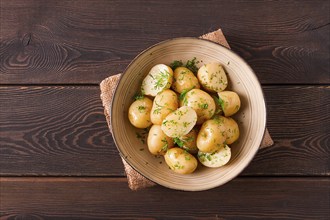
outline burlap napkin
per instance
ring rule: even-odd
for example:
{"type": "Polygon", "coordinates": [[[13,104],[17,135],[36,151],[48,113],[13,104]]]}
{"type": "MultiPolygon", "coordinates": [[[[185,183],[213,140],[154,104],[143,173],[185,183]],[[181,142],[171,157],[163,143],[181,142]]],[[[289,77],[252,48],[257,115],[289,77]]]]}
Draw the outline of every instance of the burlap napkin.
{"type": "MultiPolygon", "coordinates": [[[[104,113],[107,121],[110,132],[112,132],[111,128],[109,111],[111,104],[113,94],[117,83],[120,77],[120,73],[109,77],[103,80],[100,84],[101,95],[100,95],[104,109],[104,113]]],[[[127,177],[129,188],[135,190],[141,189],[155,185],[155,183],[147,179],[134,170],[122,157],[122,159],[127,177]]],[[[207,39],[213,41],[222,45],[230,49],[230,47],[223,34],[220,28],[218,30],[201,36],[200,38],[207,39]]],[[[274,143],[267,129],[266,129],[264,137],[260,146],[260,148],[268,147],[274,144],[274,143]]]]}

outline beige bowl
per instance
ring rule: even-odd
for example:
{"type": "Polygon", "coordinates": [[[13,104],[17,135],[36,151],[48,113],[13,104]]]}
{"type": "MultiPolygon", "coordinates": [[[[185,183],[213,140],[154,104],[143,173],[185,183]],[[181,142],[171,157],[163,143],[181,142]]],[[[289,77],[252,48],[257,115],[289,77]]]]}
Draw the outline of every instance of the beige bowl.
{"type": "Polygon", "coordinates": [[[206,40],[195,38],[176,38],[159,43],[147,49],[137,56],[129,65],[121,77],[113,98],[111,110],[111,121],[114,140],[121,155],[134,169],[147,178],[159,184],[169,188],[188,191],[198,191],[210,189],[221,185],[236,177],[250,162],[258,150],[264,134],[266,121],[266,112],[264,99],[262,90],[258,80],[253,71],[244,60],[230,50],[216,43],[206,40]],[[224,66],[229,78],[229,89],[238,93],[241,99],[241,109],[234,117],[239,125],[241,134],[239,140],[235,143],[231,145],[232,153],[232,158],[228,164],[219,168],[210,168],[199,166],[194,173],[186,175],[177,174],[170,170],[164,161],[163,157],[157,158],[149,153],[146,144],[143,144],[136,134],[148,136],[144,132],[133,127],[128,120],[128,109],[133,100],[134,95],[138,92],[142,81],[152,66],[160,63],[169,64],[175,60],[180,60],[185,61],[195,57],[200,61],[199,66],[211,62],[220,62],[224,66]]]}

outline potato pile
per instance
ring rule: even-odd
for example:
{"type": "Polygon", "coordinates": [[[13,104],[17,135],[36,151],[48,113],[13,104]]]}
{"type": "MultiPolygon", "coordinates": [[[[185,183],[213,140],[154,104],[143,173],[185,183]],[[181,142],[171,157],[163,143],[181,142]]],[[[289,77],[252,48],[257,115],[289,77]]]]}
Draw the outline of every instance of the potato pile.
{"type": "Polygon", "coordinates": [[[182,174],[188,174],[194,172],[198,165],[198,161],[205,166],[210,167],[220,167],[226,164],[230,160],[231,154],[231,150],[228,146],[237,140],[239,136],[239,127],[235,120],[230,117],[236,113],[240,108],[241,104],[238,94],[232,91],[224,91],[229,83],[224,69],[220,63],[209,63],[197,68],[194,62],[195,58],[184,66],[182,62],[175,61],[176,65],[171,64],[171,67],[164,64],[158,64],[151,68],[148,74],[144,79],[141,86],[141,93],[129,107],[128,118],[132,125],[138,128],[150,128],[147,139],[148,148],[151,154],[156,155],[164,155],[166,163],[174,172],[182,174]]]}

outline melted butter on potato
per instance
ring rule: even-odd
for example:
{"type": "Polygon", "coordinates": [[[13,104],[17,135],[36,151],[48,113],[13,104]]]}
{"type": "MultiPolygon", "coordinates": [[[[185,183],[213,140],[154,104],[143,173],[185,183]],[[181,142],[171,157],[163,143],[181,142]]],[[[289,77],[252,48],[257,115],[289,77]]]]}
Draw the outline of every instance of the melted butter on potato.
{"type": "Polygon", "coordinates": [[[209,94],[199,89],[192,89],[185,95],[183,101],[182,100],[182,105],[190,107],[196,111],[198,119],[197,120],[197,124],[199,125],[203,123],[205,121],[209,119],[214,115],[216,108],[214,100],[209,94]]]}
{"type": "Polygon", "coordinates": [[[144,79],[142,83],[141,90],[142,94],[151,96],[155,96],[162,91],[171,87],[173,80],[173,70],[168,66],[164,64],[158,64],[151,68],[151,69],[148,74],[144,79]]]}
{"type": "Polygon", "coordinates": [[[128,115],[129,120],[132,125],[138,128],[146,128],[152,125],[150,114],[152,107],[152,102],[149,98],[145,97],[142,98],[137,100],[133,102],[129,108],[128,115]]]}
{"type": "Polygon", "coordinates": [[[196,158],[192,155],[186,151],[180,148],[170,148],[166,153],[164,157],[167,164],[170,168],[172,170],[177,173],[182,174],[188,174],[194,172],[197,167],[198,163],[196,158]]]}
{"type": "Polygon", "coordinates": [[[172,89],[177,92],[180,93],[195,88],[199,89],[200,87],[197,77],[187,68],[185,67],[179,67],[174,70],[174,76],[173,74],[174,80],[174,81],[172,85],[172,89]]]}
{"type": "Polygon", "coordinates": [[[179,104],[178,98],[176,93],[171,90],[167,89],[157,95],[153,101],[153,104],[151,112],[151,122],[154,124],[160,125],[167,115],[174,111],[178,108],[179,104]]]}
{"type": "Polygon", "coordinates": [[[215,118],[208,120],[204,122],[198,134],[196,143],[198,148],[201,152],[208,153],[212,153],[218,150],[226,144],[227,135],[226,130],[224,119],[220,117],[215,117],[215,118]]]}
{"type": "Polygon", "coordinates": [[[218,92],[222,91],[227,87],[228,83],[227,76],[225,72],[225,71],[220,63],[209,63],[200,67],[197,74],[198,79],[201,84],[205,90],[212,92],[218,92]]]}
{"type": "Polygon", "coordinates": [[[148,148],[151,154],[156,155],[164,155],[168,149],[169,149],[174,146],[174,144],[173,139],[165,135],[165,133],[161,130],[161,126],[159,125],[153,125],[150,129],[148,135],[147,142],[148,148]]]}

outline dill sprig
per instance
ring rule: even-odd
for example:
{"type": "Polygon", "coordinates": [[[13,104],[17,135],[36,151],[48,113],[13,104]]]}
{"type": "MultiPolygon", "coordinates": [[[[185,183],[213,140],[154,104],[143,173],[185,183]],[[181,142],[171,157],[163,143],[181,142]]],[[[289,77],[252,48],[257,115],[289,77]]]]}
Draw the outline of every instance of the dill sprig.
{"type": "Polygon", "coordinates": [[[189,60],[184,64],[182,61],[183,60],[174,60],[170,65],[170,67],[174,70],[178,67],[185,67],[187,68],[195,74],[197,74],[198,69],[197,65],[199,62],[195,56],[193,59],[189,60]]]}

